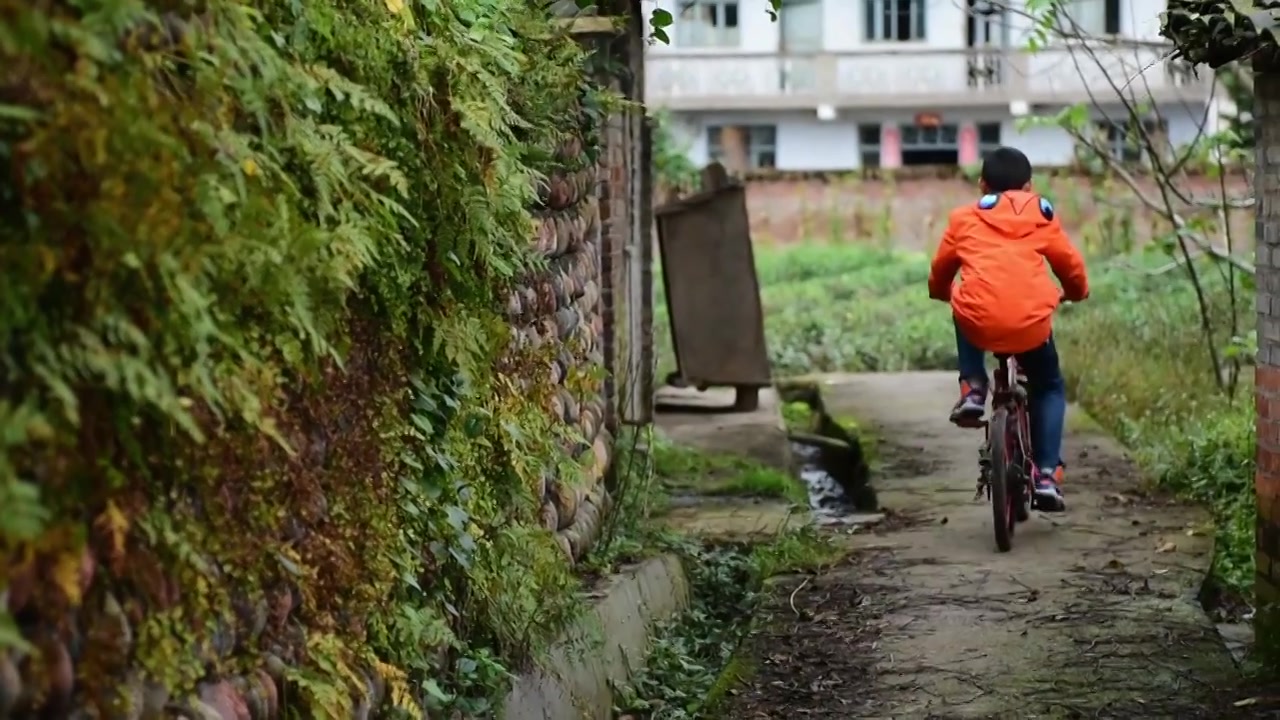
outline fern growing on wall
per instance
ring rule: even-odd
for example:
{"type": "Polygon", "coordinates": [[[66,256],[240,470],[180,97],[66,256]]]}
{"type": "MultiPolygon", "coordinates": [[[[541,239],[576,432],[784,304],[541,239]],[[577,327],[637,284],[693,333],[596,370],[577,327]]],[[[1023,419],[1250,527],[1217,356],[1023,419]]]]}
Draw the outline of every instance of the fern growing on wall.
{"type": "Polygon", "coordinates": [[[528,252],[538,179],[557,169],[552,148],[582,126],[583,52],[534,4],[511,0],[345,2],[104,0],[0,1],[0,159],[7,171],[0,180],[0,508],[0,598],[0,662],[67,653],[70,616],[93,640],[76,648],[75,691],[38,671],[26,678],[43,702],[81,705],[103,712],[139,698],[138,687],[164,687],[175,699],[200,695],[217,679],[277,666],[301,717],[333,717],[372,697],[364,688],[376,675],[390,705],[417,716],[432,706],[482,712],[514,666],[542,646],[575,611],[575,582],[550,535],[536,528],[535,474],[562,459],[562,435],[539,405],[547,351],[512,351],[497,299],[514,277],[536,265],[528,252]],[[122,616],[130,631],[110,630],[122,616]]]}

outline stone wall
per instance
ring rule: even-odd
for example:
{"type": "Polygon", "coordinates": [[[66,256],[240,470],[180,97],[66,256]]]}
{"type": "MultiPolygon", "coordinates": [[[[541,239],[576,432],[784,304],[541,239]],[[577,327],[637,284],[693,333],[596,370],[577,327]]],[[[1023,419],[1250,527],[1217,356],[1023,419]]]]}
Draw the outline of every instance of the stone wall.
{"type": "MultiPolygon", "coordinates": [[[[551,374],[560,387],[550,409],[555,419],[576,430],[565,448],[581,460],[585,478],[553,476],[546,478],[541,516],[544,527],[555,532],[570,561],[580,560],[596,541],[612,500],[605,482],[614,452],[614,439],[621,424],[645,424],[652,416],[653,373],[651,248],[643,230],[650,223],[648,170],[643,110],[632,108],[610,114],[599,129],[599,161],[592,162],[581,139],[560,148],[561,161],[578,171],[552,178],[543,197],[546,211],[540,215],[535,247],[548,261],[548,271],[529,278],[511,296],[508,315],[522,342],[534,345],[563,343],[551,374]]],[[[597,55],[598,83],[631,101],[640,101],[643,87],[643,16],[638,3],[629,0],[612,9],[629,20],[620,34],[583,37],[597,55]]]]}
{"type": "Polygon", "coordinates": [[[535,347],[557,347],[556,358],[548,371],[557,387],[548,409],[556,420],[569,427],[564,449],[582,461],[584,478],[551,475],[545,479],[541,517],[544,528],[553,531],[570,561],[580,558],[597,538],[601,519],[610,502],[602,481],[614,448],[605,420],[608,406],[603,380],[605,323],[601,299],[606,284],[601,263],[602,232],[597,180],[598,167],[586,159],[583,140],[577,138],[559,149],[564,162],[579,169],[552,177],[542,196],[546,209],[537,220],[538,233],[534,239],[535,250],[547,259],[547,268],[526,278],[511,294],[507,312],[519,343],[535,347]]]}
{"type": "MultiPolygon", "coordinates": [[[[296,556],[281,557],[281,577],[255,593],[239,592],[236,557],[216,562],[214,544],[192,547],[188,558],[149,554],[146,541],[114,526],[152,498],[125,494],[92,519],[92,546],[128,545],[128,556],[89,549],[57,570],[71,592],[84,600],[79,606],[42,607],[32,589],[44,558],[4,570],[0,601],[19,621],[34,651],[0,649],[0,719],[33,717],[118,718],[180,717],[204,720],[270,720],[282,716],[300,679],[289,675],[325,636],[306,624],[320,614],[341,618],[332,635],[365,636],[369,617],[345,611],[350,596],[375,594],[358,576],[334,567],[371,568],[369,548],[386,539],[372,537],[382,508],[395,504],[394,482],[379,461],[387,398],[403,397],[408,371],[398,363],[398,350],[367,326],[351,333],[353,341],[342,365],[330,359],[313,376],[292,381],[275,426],[296,454],[267,442],[245,443],[242,435],[219,436],[173,459],[197,468],[214,458],[217,495],[188,498],[177,492],[168,501],[219,510],[232,524],[209,523],[207,540],[238,534],[266,542],[251,523],[258,514],[284,515],[283,541],[318,568],[309,592],[296,581],[296,556]],[[202,619],[181,612],[181,602],[206,593],[210,586],[229,587],[233,601],[202,619]],[[288,498],[256,496],[255,480],[268,475],[286,480],[292,492],[288,498]],[[338,543],[325,534],[339,512],[358,530],[338,543]],[[338,493],[353,484],[373,489],[377,502],[350,502],[338,493]],[[172,654],[144,669],[137,651],[146,644],[172,654]],[[90,713],[85,695],[111,697],[90,713]],[[155,591],[140,591],[141,579],[154,580],[155,591]],[[195,690],[172,695],[168,685],[195,690]]],[[[604,481],[615,448],[608,420],[615,417],[619,396],[605,382],[610,377],[640,377],[631,368],[652,366],[651,339],[638,345],[629,338],[651,338],[649,297],[632,278],[649,279],[648,252],[630,252],[647,218],[645,154],[641,114],[631,111],[608,119],[602,164],[588,146],[599,129],[586,122],[580,133],[557,149],[563,169],[541,187],[530,244],[545,260],[545,268],[522,279],[505,300],[514,345],[553,350],[550,364],[537,368],[557,386],[547,405],[581,471],[547,472],[540,488],[542,525],[554,534],[569,563],[579,560],[596,540],[610,502],[604,481]],[[606,344],[620,346],[606,357],[606,344]]],[[[363,655],[343,664],[344,699],[355,703],[351,718],[372,718],[386,697],[395,695],[396,668],[371,665],[363,655]]],[[[614,86],[635,99],[642,55],[634,52],[639,15],[618,54],[632,66],[626,82],[614,86]]],[[[523,371],[507,378],[517,384],[534,378],[523,371]]],[[[107,407],[89,405],[84,411],[106,414],[107,407]]],[[[644,417],[628,412],[625,422],[644,417]]]]}

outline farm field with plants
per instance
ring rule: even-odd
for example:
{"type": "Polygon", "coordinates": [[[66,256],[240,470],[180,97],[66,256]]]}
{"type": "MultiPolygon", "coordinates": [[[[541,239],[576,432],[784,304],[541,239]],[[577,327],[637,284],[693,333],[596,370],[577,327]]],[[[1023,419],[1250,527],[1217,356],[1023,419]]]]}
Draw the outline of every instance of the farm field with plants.
{"type": "MultiPolygon", "coordinates": [[[[1090,257],[1092,296],[1084,303],[1062,308],[1057,319],[1057,334],[1071,398],[1132,451],[1153,482],[1212,508],[1217,536],[1216,579],[1242,593],[1253,575],[1254,439],[1251,354],[1239,328],[1252,326],[1252,288],[1225,271],[1225,265],[1199,261],[1194,264],[1214,335],[1212,355],[1204,333],[1197,292],[1184,267],[1175,266],[1162,251],[1090,257]]],[[[776,377],[827,371],[865,372],[950,369],[955,366],[954,337],[947,305],[929,300],[925,286],[930,255],[861,244],[807,243],[778,247],[758,246],[755,253],[771,363],[776,377]]],[[[660,378],[674,368],[666,316],[659,291],[659,312],[655,320],[660,347],[660,378]]]]}

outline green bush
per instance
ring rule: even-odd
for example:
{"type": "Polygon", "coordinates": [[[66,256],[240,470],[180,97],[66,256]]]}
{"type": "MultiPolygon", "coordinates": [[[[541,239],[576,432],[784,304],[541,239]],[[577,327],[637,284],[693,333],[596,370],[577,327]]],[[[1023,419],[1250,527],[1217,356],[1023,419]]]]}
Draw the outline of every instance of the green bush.
{"type": "MultiPolygon", "coordinates": [[[[1194,290],[1183,275],[1172,273],[1154,277],[1130,270],[1114,270],[1099,281],[1099,289],[1086,303],[1063,311],[1059,334],[1069,392],[1097,422],[1134,450],[1141,465],[1159,484],[1207,505],[1213,511],[1216,542],[1215,574],[1227,584],[1243,592],[1253,580],[1255,425],[1251,368],[1244,367],[1233,393],[1219,392],[1214,381],[1214,370],[1201,329],[1194,290]]],[[[1215,321],[1225,328],[1231,312],[1231,298],[1220,275],[1205,264],[1201,266],[1215,321]]],[[[1235,310],[1242,315],[1253,311],[1248,290],[1235,310]]],[[[1252,319],[1241,317],[1242,324],[1248,327],[1252,319]]]]}
{"type": "MultiPolygon", "coordinates": [[[[132,643],[89,645],[79,661],[76,691],[93,715],[111,715],[135,690],[122,682],[131,667],[183,698],[202,677],[254,670],[262,648],[275,648],[289,662],[287,704],[298,717],[347,717],[369,667],[386,680],[392,704],[417,716],[460,710],[482,714],[508,672],[552,636],[573,611],[574,581],[552,536],[537,528],[535,489],[548,466],[564,461],[559,434],[537,402],[550,392],[544,381],[517,388],[511,378],[543,378],[550,357],[511,351],[498,297],[528,267],[536,180],[581,160],[554,154],[572,136],[590,137],[594,118],[583,111],[583,54],[536,3],[398,0],[374,3],[209,0],[203,3],[0,0],[0,53],[7,91],[0,109],[0,234],[0,363],[4,368],[0,413],[0,589],[25,598],[43,628],[67,628],[67,611],[81,608],[80,627],[95,627],[107,597],[123,604],[132,624],[132,643]],[[271,609],[271,623],[254,624],[258,607],[271,609]]],[[[8,613],[0,610],[0,647],[28,645],[8,613]]]]}

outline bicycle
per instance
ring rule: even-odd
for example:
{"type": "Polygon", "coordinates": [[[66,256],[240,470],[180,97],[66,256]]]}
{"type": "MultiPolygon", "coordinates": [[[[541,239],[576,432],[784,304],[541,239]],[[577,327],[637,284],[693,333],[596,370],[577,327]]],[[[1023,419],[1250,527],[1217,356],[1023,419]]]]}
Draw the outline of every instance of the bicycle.
{"type": "Polygon", "coordinates": [[[1016,358],[1008,355],[997,355],[998,366],[992,386],[992,412],[989,420],[983,422],[985,440],[979,452],[980,477],[975,500],[980,499],[985,492],[992,506],[996,543],[999,552],[1010,552],[1016,524],[1030,519],[1029,506],[1034,494],[1034,470],[1030,431],[1030,418],[1027,404],[1028,394],[1026,376],[1020,371],[1016,358]]]}
{"type": "MultiPolygon", "coordinates": [[[[1029,519],[1035,492],[1036,471],[1031,441],[1027,378],[1019,367],[1016,357],[1006,354],[997,354],[997,369],[992,386],[992,413],[990,419],[981,423],[985,433],[984,442],[979,452],[980,477],[974,500],[980,499],[985,491],[992,507],[996,544],[1000,552],[1010,552],[1016,525],[1029,519]]],[[[1059,298],[1059,307],[1069,304],[1065,298],[1059,298]]]]}

